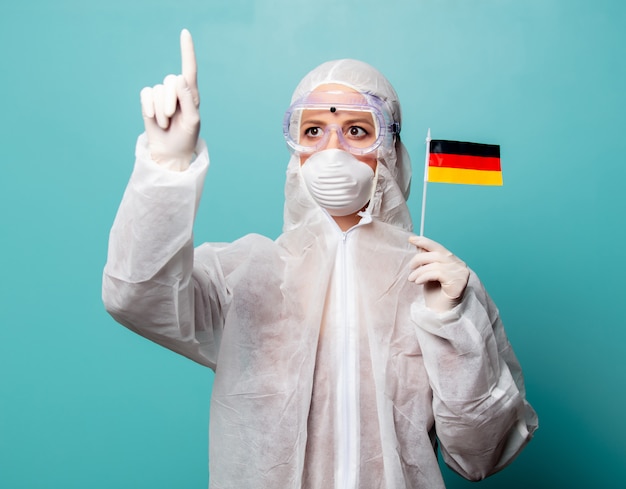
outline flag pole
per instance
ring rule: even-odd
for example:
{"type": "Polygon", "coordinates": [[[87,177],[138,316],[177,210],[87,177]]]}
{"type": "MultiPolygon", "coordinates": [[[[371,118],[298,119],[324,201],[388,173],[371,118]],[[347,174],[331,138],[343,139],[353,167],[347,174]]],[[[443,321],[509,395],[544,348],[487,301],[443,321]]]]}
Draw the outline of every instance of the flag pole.
{"type": "Polygon", "coordinates": [[[429,159],[430,149],[431,133],[429,128],[427,133],[425,157],[424,178],[422,205],[421,217],[420,226],[420,236],[424,236],[424,227],[425,215],[426,201],[428,178],[428,173],[429,159]]]}

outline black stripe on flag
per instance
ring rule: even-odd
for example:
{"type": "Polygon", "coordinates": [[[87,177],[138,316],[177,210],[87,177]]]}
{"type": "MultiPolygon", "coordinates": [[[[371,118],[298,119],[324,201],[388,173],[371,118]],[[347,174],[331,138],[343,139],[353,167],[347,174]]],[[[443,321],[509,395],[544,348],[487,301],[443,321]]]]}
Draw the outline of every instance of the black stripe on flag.
{"type": "Polygon", "coordinates": [[[447,154],[464,155],[482,157],[500,157],[500,145],[495,145],[478,143],[444,140],[430,140],[430,153],[437,154],[447,154]]]}

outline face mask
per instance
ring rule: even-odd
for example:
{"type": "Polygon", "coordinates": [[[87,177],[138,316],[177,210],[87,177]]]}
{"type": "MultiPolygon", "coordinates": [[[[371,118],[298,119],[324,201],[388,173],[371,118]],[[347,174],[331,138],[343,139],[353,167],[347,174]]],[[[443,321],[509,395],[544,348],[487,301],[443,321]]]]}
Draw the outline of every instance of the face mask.
{"type": "Polygon", "coordinates": [[[332,216],[344,216],[356,213],[367,205],[373,194],[375,186],[375,173],[368,165],[358,160],[351,154],[345,151],[337,149],[328,149],[316,153],[309,157],[301,167],[301,173],[307,188],[313,199],[332,216]]]}

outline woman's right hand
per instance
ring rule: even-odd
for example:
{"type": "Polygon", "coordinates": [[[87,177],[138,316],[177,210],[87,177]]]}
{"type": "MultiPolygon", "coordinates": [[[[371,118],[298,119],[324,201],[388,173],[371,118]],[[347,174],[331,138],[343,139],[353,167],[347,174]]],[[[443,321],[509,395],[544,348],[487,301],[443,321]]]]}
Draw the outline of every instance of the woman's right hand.
{"type": "Polygon", "coordinates": [[[180,36],[182,75],[167,75],[162,84],[144,88],[141,92],[142,113],[152,159],[160,165],[169,169],[181,171],[187,169],[193,157],[197,142],[200,128],[199,95],[197,84],[197,67],[192,37],[188,30],[183,29],[180,36]]]}

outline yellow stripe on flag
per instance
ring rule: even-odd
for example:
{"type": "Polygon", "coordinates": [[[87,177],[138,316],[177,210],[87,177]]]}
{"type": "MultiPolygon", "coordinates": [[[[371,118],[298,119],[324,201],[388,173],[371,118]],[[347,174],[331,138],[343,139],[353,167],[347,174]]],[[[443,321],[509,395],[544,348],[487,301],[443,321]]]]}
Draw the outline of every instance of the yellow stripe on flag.
{"type": "Polygon", "coordinates": [[[428,182],[463,184],[484,185],[490,185],[499,186],[503,185],[502,175],[502,171],[491,171],[453,168],[433,167],[428,167],[428,182]]]}

